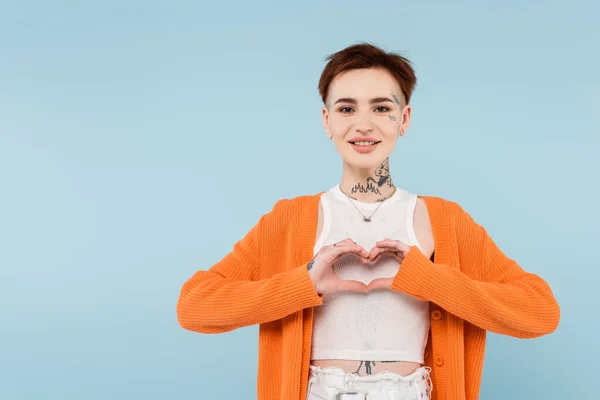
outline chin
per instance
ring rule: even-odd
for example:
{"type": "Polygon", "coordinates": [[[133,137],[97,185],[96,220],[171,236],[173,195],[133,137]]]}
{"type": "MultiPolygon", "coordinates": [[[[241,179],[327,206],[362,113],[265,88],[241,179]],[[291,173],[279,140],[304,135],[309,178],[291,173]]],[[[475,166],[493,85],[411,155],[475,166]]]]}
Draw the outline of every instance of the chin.
{"type": "Polygon", "coordinates": [[[357,157],[355,156],[348,156],[344,157],[344,161],[350,166],[354,168],[360,169],[364,169],[373,170],[379,167],[385,159],[385,156],[383,159],[374,154],[373,155],[362,155],[357,157]]]}

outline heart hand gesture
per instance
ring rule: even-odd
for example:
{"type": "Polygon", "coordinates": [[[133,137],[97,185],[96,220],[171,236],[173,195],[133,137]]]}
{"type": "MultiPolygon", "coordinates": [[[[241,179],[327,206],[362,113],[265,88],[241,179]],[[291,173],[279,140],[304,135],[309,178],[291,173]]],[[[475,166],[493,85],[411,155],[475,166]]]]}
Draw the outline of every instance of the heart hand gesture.
{"type": "Polygon", "coordinates": [[[411,247],[397,240],[386,239],[377,242],[375,246],[368,252],[349,238],[339,242],[322,247],[308,265],[309,275],[318,294],[326,294],[344,291],[352,291],[365,293],[374,289],[389,289],[393,281],[393,278],[379,278],[374,280],[367,285],[359,281],[339,279],[333,268],[334,263],[341,257],[348,254],[354,254],[359,257],[361,262],[367,264],[375,261],[386,254],[393,257],[401,264],[411,247]]]}
{"type": "MultiPolygon", "coordinates": [[[[411,248],[412,247],[400,241],[387,238],[376,243],[369,253],[369,260],[374,261],[383,255],[387,255],[392,257],[398,261],[401,265],[411,248]]],[[[370,282],[367,286],[368,290],[381,289],[389,289],[393,283],[394,277],[389,278],[378,278],[370,282]]]]}

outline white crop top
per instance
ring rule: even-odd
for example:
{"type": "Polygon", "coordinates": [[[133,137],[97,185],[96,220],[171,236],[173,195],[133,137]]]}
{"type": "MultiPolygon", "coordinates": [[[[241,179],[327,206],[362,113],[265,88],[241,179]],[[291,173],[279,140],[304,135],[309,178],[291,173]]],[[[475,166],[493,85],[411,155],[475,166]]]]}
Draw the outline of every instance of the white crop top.
{"type": "MultiPolygon", "coordinates": [[[[430,325],[429,314],[429,302],[420,300],[406,294],[390,290],[376,290],[365,294],[346,292],[324,295],[322,305],[315,308],[311,355],[312,360],[333,359],[381,361],[405,361],[423,363],[430,325]]],[[[366,203],[353,200],[355,207],[337,185],[322,195],[323,219],[322,231],[314,247],[315,255],[322,246],[350,238],[369,251],[377,241],[387,238],[399,240],[409,245],[419,246],[413,228],[413,219],[417,196],[400,188],[380,206],[373,216],[371,222],[365,222],[356,207],[366,216],[371,215],[379,203],[366,203]]],[[[360,263],[353,255],[341,257],[333,266],[340,279],[356,280],[368,283],[378,277],[395,277],[399,267],[398,262],[390,257],[384,257],[369,265],[360,263]]]]}

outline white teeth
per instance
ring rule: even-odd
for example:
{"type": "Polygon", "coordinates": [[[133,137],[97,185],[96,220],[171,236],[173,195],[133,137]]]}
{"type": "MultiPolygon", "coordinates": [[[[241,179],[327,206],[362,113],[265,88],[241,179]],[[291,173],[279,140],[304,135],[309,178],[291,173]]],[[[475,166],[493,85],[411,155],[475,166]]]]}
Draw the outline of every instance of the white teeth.
{"type": "Polygon", "coordinates": [[[362,141],[364,142],[354,142],[355,144],[363,146],[372,145],[376,143],[374,142],[366,142],[362,141]]]}

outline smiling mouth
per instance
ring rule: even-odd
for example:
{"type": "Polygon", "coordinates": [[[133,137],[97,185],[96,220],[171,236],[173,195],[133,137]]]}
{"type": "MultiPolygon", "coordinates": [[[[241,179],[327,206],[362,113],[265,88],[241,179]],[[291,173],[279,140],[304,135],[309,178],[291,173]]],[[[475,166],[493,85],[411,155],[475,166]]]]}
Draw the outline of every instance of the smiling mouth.
{"type": "Polygon", "coordinates": [[[354,144],[352,145],[364,146],[368,146],[380,143],[382,141],[358,141],[354,142],[350,141],[349,143],[354,144]]]}

